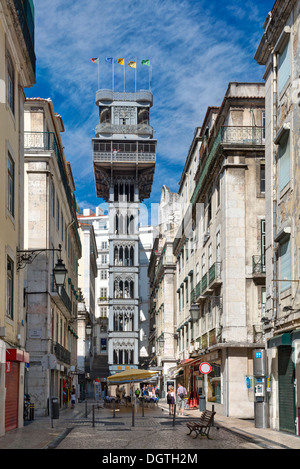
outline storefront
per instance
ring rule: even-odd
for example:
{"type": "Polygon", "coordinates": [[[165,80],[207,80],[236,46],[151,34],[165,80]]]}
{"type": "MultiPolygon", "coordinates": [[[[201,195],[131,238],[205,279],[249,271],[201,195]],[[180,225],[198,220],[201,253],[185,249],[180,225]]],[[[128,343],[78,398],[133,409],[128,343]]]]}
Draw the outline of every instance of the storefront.
{"type": "Polygon", "coordinates": [[[268,358],[272,383],[271,392],[270,408],[271,420],[271,428],[275,427],[282,431],[296,434],[300,437],[300,391],[297,385],[298,380],[297,378],[300,373],[300,365],[299,361],[300,353],[300,330],[288,332],[275,336],[268,341],[268,358]],[[274,392],[277,386],[277,394],[274,392]],[[273,368],[276,362],[276,369],[273,368]]]}
{"type": "Polygon", "coordinates": [[[5,399],[5,433],[16,428],[23,426],[23,414],[24,392],[24,364],[29,362],[29,354],[19,349],[6,349],[5,387],[6,388],[5,399]]]}
{"type": "Polygon", "coordinates": [[[199,405],[199,399],[205,397],[205,402],[217,403],[221,403],[221,354],[217,351],[206,355],[189,360],[182,364],[184,371],[184,384],[188,393],[189,408],[197,408],[199,405]],[[200,367],[201,363],[209,363],[211,368],[209,373],[205,374],[200,371],[200,367]]]}

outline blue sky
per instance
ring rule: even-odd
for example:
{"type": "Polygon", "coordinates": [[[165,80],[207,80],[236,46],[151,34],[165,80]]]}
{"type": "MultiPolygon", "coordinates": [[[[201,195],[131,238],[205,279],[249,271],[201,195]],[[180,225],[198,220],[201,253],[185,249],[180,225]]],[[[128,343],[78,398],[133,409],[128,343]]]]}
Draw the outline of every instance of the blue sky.
{"type": "MultiPolygon", "coordinates": [[[[150,116],[150,123],[155,130],[154,137],[158,140],[157,151],[157,161],[151,198],[146,204],[159,203],[163,183],[176,193],[190,144],[196,127],[201,125],[208,106],[219,106],[230,81],[262,82],[263,69],[254,62],[254,55],[263,32],[262,25],[275,0],[238,1],[233,0],[71,0],[35,0],[35,35],[37,63],[37,84],[25,91],[27,97],[51,98],[56,112],[62,115],[66,131],[62,135],[66,158],[71,164],[76,187],[76,199],[81,208],[94,208],[103,201],[96,197],[91,143],[98,120],[98,111],[94,101],[98,85],[98,67],[90,61],[90,57],[100,57],[100,88],[112,88],[112,66],[105,63],[105,57],[126,57],[126,64],[131,60],[137,60],[137,89],[149,89],[149,68],[140,64],[142,59],[150,59],[152,66],[151,89],[154,101],[150,116]]],[[[123,91],[123,67],[115,63],[114,90],[123,91]]],[[[126,66],[126,91],[135,91],[134,70],[126,66]]]]}

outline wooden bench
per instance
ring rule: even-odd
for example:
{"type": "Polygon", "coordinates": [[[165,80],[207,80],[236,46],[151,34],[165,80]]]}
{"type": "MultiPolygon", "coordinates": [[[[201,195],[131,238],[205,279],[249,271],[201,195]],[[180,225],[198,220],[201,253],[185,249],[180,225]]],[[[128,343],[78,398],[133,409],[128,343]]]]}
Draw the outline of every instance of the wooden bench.
{"type": "Polygon", "coordinates": [[[193,432],[195,432],[195,435],[194,440],[198,435],[205,436],[209,439],[209,432],[211,427],[213,423],[214,416],[216,412],[205,410],[198,421],[191,421],[186,423],[186,424],[190,431],[188,434],[189,436],[193,432]]]}

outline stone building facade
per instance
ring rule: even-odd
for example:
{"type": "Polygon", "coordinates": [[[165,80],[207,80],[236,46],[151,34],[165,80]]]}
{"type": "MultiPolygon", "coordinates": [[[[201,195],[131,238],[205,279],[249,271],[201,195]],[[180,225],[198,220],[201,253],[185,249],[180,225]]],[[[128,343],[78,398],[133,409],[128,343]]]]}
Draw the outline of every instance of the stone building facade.
{"type": "Polygon", "coordinates": [[[24,248],[23,243],[24,222],[23,218],[24,206],[24,151],[23,140],[25,88],[31,87],[35,83],[36,75],[36,64],[34,44],[34,6],[32,0],[15,1],[1,0],[0,5],[0,435],[15,428],[23,426],[24,381],[25,369],[28,365],[30,358],[26,350],[26,312],[23,306],[23,271],[17,270],[17,251],[24,248]]]}
{"type": "Polygon", "coordinates": [[[254,403],[253,388],[248,388],[247,383],[252,377],[252,351],[264,346],[261,320],[264,313],[263,307],[265,286],[264,255],[265,188],[264,181],[264,83],[230,83],[221,106],[208,108],[199,135],[201,142],[199,157],[189,209],[185,214],[174,243],[173,251],[178,260],[177,292],[177,326],[182,342],[179,346],[180,367],[184,370],[183,378],[192,398],[192,407],[200,396],[204,394],[208,405],[213,403],[217,412],[230,416],[249,418],[254,416],[254,403]],[[206,361],[213,367],[208,375],[199,373],[199,364],[206,361]]]}
{"type": "Polygon", "coordinates": [[[284,0],[275,2],[263,25],[264,32],[255,55],[255,60],[265,67],[264,74],[266,98],[266,256],[266,311],[264,325],[264,331],[266,339],[268,375],[270,380],[270,388],[269,411],[271,428],[300,435],[299,424],[300,393],[299,380],[300,367],[299,362],[300,338],[299,253],[300,240],[299,219],[299,201],[300,97],[299,93],[300,87],[299,75],[300,71],[300,0],[284,0]]]}
{"type": "Polygon", "coordinates": [[[78,261],[81,256],[81,248],[76,211],[75,188],[70,165],[65,158],[61,136],[64,128],[61,116],[55,113],[51,99],[29,98],[25,101],[24,134],[25,159],[24,176],[24,249],[34,251],[26,265],[20,264],[20,269],[24,270],[25,284],[25,305],[27,317],[27,329],[26,348],[30,354],[30,367],[26,375],[25,390],[30,396],[35,405],[36,415],[47,415],[49,395],[57,397],[61,407],[65,404],[72,384],[77,385],[77,309],[79,297],[78,284],[78,261]],[[53,270],[59,258],[63,260],[67,270],[67,275],[64,287],[57,287],[54,279],[53,270]],[[50,371],[44,357],[50,355],[55,358],[50,371]]]}

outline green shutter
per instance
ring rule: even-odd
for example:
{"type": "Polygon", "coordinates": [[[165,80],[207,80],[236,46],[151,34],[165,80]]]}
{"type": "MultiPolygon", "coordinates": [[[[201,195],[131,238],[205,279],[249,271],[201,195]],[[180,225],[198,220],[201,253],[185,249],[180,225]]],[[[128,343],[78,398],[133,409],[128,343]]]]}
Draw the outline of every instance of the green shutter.
{"type": "Polygon", "coordinates": [[[279,423],[280,431],[295,433],[295,400],[294,377],[294,367],[292,357],[292,346],[280,346],[278,349],[278,378],[279,400],[279,423]]]}

